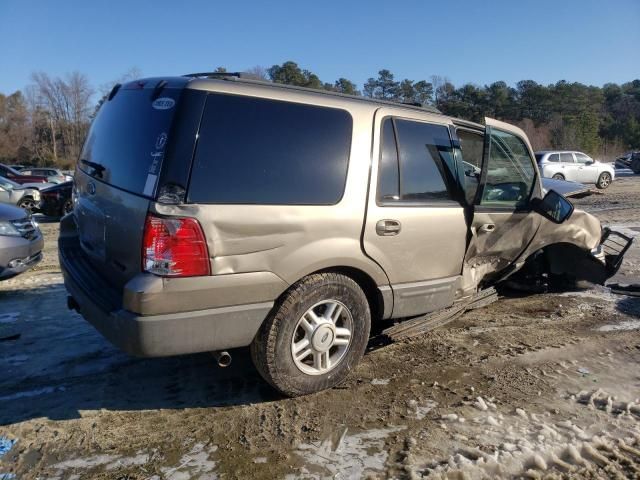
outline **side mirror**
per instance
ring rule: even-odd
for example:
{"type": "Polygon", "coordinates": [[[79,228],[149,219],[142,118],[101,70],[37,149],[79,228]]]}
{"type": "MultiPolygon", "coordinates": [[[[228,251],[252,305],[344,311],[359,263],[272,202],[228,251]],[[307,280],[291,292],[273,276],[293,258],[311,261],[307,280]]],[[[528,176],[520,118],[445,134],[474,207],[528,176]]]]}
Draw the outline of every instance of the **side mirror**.
{"type": "Polygon", "coordinates": [[[553,190],[549,190],[543,199],[534,198],[531,203],[532,203],[533,210],[555,223],[560,224],[567,220],[572,214],[574,210],[573,204],[563,196],[553,190]]]}
{"type": "Polygon", "coordinates": [[[587,160],[585,163],[586,166],[589,166],[594,164],[596,162],[593,160],[587,160]]]}

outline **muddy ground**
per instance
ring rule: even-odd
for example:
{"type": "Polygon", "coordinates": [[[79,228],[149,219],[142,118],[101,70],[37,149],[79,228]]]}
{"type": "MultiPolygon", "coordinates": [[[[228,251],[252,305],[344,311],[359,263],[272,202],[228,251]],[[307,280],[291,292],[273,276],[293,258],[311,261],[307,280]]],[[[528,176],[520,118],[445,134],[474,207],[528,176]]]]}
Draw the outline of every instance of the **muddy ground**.
{"type": "MultiPolygon", "coordinates": [[[[359,478],[640,478],[640,298],[615,295],[603,287],[572,293],[506,297],[488,307],[465,314],[453,324],[413,340],[373,349],[341,387],[304,398],[288,399],[279,397],[255,374],[246,351],[235,351],[232,367],[220,370],[208,354],[166,359],[136,359],[117,351],[76,314],[66,310],[66,297],[55,254],[56,221],[41,224],[47,238],[45,261],[34,271],[0,284],[0,324],[21,331],[19,340],[0,343],[0,434],[18,442],[0,461],[0,474],[11,472],[24,479],[68,479],[359,478]]],[[[640,176],[620,178],[604,194],[575,201],[577,205],[631,235],[640,234],[640,176]]],[[[640,243],[635,243],[615,281],[640,282],[640,243]]]]}

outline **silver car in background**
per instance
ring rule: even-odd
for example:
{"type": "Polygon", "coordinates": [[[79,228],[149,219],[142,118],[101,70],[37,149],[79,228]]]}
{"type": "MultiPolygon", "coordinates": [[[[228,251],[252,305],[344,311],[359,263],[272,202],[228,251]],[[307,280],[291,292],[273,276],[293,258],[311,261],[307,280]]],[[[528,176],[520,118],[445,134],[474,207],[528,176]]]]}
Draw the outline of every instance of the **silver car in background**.
{"type": "Polygon", "coordinates": [[[595,184],[598,189],[605,189],[611,184],[615,177],[615,170],[613,165],[602,163],[593,159],[584,153],[576,151],[537,151],[535,155],[540,171],[543,177],[582,183],[595,184]]]}
{"type": "MultiPolygon", "coordinates": [[[[41,200],[41,196],[39,191],[37,188],[26,185],[22,185],[0,176],[0,203],[13,205],[21,208],[25,210],[29,213],[35,212],[41,200]]],[[[45,186],[48,184],[39,184],[45,186]]]]}
{"type": "Polygon", "coordinates": [[[0,204],[0,280],[4,280],[15,276],[35,266],[42,258],[42,251],[44,244],[43,236],[38,226],[27,212],[16,207],[0,204]]]}

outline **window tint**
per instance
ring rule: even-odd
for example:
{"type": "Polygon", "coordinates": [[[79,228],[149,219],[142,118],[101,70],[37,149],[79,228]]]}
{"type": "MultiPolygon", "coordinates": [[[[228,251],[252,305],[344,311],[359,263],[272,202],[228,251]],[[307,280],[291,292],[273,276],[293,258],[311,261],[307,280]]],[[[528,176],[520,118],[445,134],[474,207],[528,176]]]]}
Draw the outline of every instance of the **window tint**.
{"type": "Polygon", "coordinates": [[[484,147],[484,135],[471,132],[464,130],[458,129],[457,134],[460,141],[460,146],[462,155],[464,174],[464,181],[465,195],[468,203],[472,203],[475,197],[479,181],[480,174],[482,166],[482,162],[484,147]]]}
{"type": "Polygon", "coordinates": [[[584,154],[580,153],[575,153],[576,162],[584,164],[591,162],[592,164],[593,160],[591,158],[584,154]]]}
{"type": "Polygon", "coordinates": [[[560,161],[560,157],[559,154],[552,154],[548,157],[547,161],[552,162],[558,162],[560,161]]]}
{"type": "Polygon", "coordinates": [[[335,204],[341,199],[345,186],[352,131],[352,120],[348,112],[337,109],[241,96],[210,94],[207,100],[199,135],[189,189],[189,201],[201,203],[256,204],[335,204]]]}
{"type": "Polygon", "coordinates": [[[570,153],[561,153],[560,156],[560,162],[567,163],[574,163],[573,155],[570,153]]]}
{"type": "Polygon", "coordinates": [[[104,101],[90,129],[80,157],[79,168],[99,180],[131,192],[148,196],[153,195],[157,178],[160,172],[167,140],[181,89],[163,88],[160,99],[172,103],[170,108],[156,108],[150,89],[131,89],[121,88],[111,101],[104,101]],[[87,161],[99,166],[99,170],[89,166],[87,161]]]}
{"type": "Polygon", "coordinates": [[[378,199],[383,201],[396,200],[400,199],[399,169],[397,152],[393,122],[391,118],[386,118],[383,123],[381,141],[381,151],[379,169],[378,175],[379,179],[378,190],[378,199]]]}
{"type": "Polygon", "coordinates": [[[396,119],[395,123],[397,131],[398,149],[399,150],[401,201],[424,201],[446,199],[450,198],[443,175],[444,165],[452,162],[452,147],[447,127],[412,121],[396,119]]]}
{"type": "Polygon", "coordinates": [[[534,185],[535,173],[532,160],[527,148],[521,139],[512,134],[498,130],[490,129],[490,145],[485,185],[482,194],[481,205],[494,206],[521,207],[527,204],[534,185]]]}

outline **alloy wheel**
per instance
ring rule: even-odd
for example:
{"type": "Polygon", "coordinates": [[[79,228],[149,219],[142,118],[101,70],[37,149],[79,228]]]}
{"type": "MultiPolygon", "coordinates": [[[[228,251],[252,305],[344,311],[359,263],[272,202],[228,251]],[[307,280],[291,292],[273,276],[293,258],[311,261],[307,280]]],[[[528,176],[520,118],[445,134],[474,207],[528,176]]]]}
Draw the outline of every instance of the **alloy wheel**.
{"type": "Polygon", "coordinates": [[[353,327],[353,319],[350,311],[344,304],[336,300],[325,300],[315,304],[301,316],[296,325],[291,343],[291,353],[296,367],[304,373],[311,375],[319,375],[324,374],[332,370],[342,361],[350,346],[353,327]]]}

